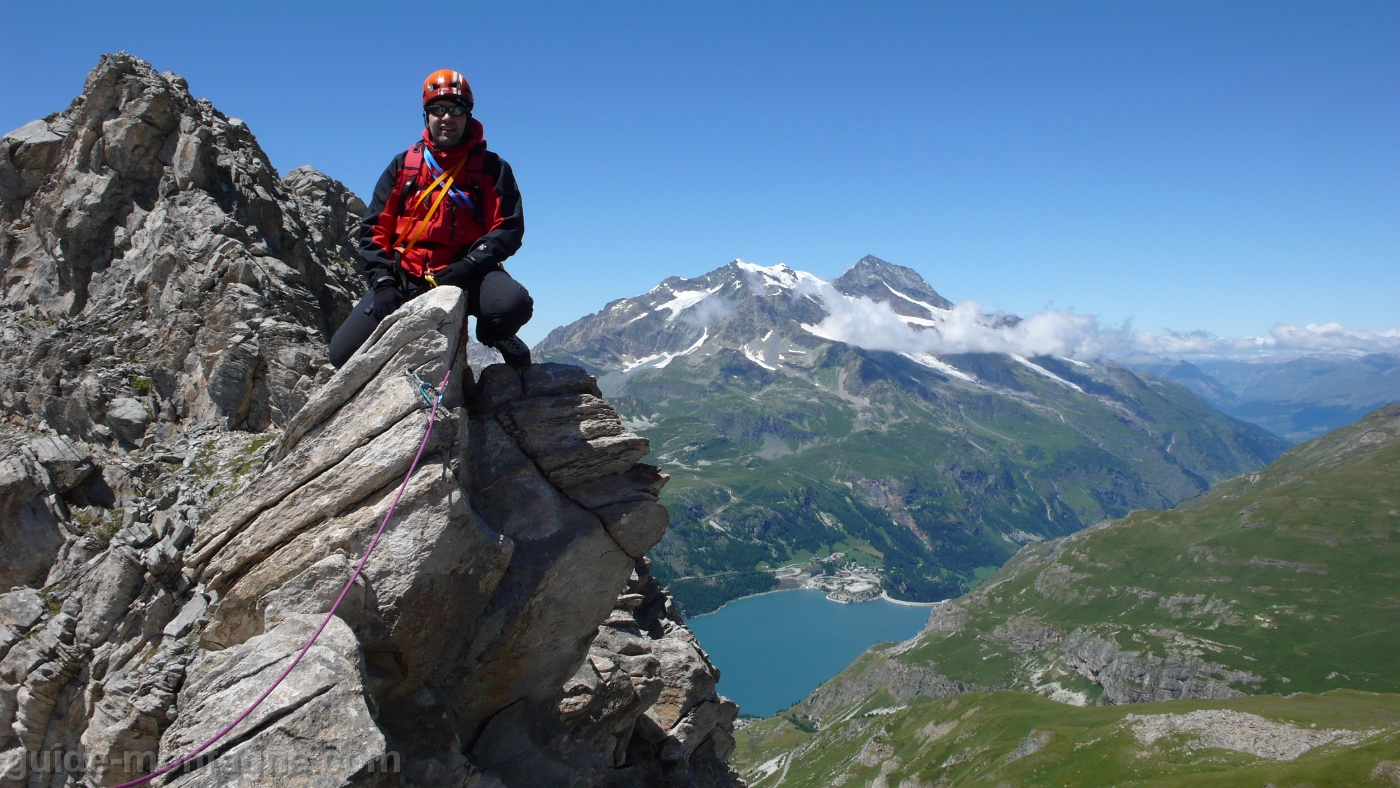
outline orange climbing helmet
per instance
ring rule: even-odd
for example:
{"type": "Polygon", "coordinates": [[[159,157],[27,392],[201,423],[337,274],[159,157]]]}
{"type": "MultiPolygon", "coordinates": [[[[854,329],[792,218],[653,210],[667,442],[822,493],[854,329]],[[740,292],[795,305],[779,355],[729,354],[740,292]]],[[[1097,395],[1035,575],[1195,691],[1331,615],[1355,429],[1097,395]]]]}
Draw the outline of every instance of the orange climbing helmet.
{"type": "Polygon", "coordinates": [[[422,102],[425,107],[431,102],[437,99],[446,98],[454,99],[470,110],[474,103],[471,87],[465,78],[458,72],[452,70],[445,69],[432,72],[423,83],[422,102]]]}

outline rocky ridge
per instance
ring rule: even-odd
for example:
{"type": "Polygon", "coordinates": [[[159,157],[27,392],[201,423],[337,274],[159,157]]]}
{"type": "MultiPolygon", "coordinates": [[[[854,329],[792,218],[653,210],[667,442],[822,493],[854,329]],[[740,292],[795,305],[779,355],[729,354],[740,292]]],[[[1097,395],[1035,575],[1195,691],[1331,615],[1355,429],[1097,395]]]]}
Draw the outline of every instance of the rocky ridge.
{"type": "MultiPolygon", "coordinates": [[[[1061,702],[1081,706],[1091,702],[1125,704],[1175,700],[1236,698],[1261,691],[1265,676],[1212,662],[1201,655],[1220,650],[1217,644],[1165,628],[1153,632],[1167,639],[1162,654],[1123,648],[1116,637],[1124,627],[1109,622],[1076,627],[1069,631],[1032,616],[1014,614],[968,629],[969,622],[1002,610],[1005,591],[1000,580],[960,598],[935,605],[923,632],[906,642],[874,648],[837,678],[818,688],[799,708],[802,714],[824,721],[846,718],[861,711],[873,695],[884,694],[905,705],[919,697],[938,699],[967,693],[1010,689],[1036,693],[1061,702]],[[1004,671],[979,674],[964,667],[961,655],[942,660],[940,639],[959,638],[975,641],[978,655],[1006,658],[1015,665],[1004,671]]],[[[1063,564],[1043,568],[1022,553],[1008,567],[1008,575],[1041,570],[1032,584],[1036,591],[1063,605],[1066,585],[1088,578],[1065,571],[1063,564]]],[[[1050,553],[1039,556],[1041,564],[1091,530],[1052,543],[1050,553]]]]}
{"type": "MultiPolygon", "coordinates": [[[[340,320],[361,285],[348,265],[347,233],[359,203],[337,183],[306,168],[279,180],[246,127],[190,96],[183,80],[126,55],[105,56],[70,109],[6,135],[0,146],[0,269],[6,277],[3,426],[0,431],[0,584],[13,590],[0,596],[0,786],[113,785],[178,757],[232,719],[279,674],[320,622],[366,548],[423,438],[428,407],[408,373],[437,382],[467,324],[460,292],[446,287],[400,308],[343,370],[326,367],[324,334],[340,320]]],[[[656,501],[666,475],[638,461],[650,446],[625,428],[588,373],[562,365],[537,365],[522,375],[503,365],[472,369],[463,358],[396,514],[361,577],[304,661],[249,719],[166,785],[700,786],[741,784],[727,764],[737,706],[714,693],[718,674],[656,580],[645,555],[666,529],[667,513],[656,501]]]]}
{"type": "Polygon", "coordinates": [[[307,167],[279,177],[245,124],[192,97],[184,80],[125,54],[104,56],[69,109],[10,132],[0,142],[0,267],[5,281],[0,382],[5,410],[73,438],[128,449],[150,442],[178,440],[179,424],[207,424],[256,430],[284,423],[329,374],[324,348],[328,332],[345,318],[361,285],[349,232],[364,207],[344,186],[307,167]]]}
{"type": "Polygon", "coordinates": [[[1259,696],[1221,700],[1177,701],[1166,712],[1142,705],[1083,708],[1065,706],[1035,695],[1012,692],[973,693],[950,698],[877,708],[817,724],[790,717],[774,717],[742,728],[735,758],[752,785],[821,788],[834,785],[921,786],[1179,784],[1197,786],[1273,784],[1379,786],[1391,784],[1400,750],[1400,703],[1395,695],[1339,691],[1321,695],[1259,696]]]}

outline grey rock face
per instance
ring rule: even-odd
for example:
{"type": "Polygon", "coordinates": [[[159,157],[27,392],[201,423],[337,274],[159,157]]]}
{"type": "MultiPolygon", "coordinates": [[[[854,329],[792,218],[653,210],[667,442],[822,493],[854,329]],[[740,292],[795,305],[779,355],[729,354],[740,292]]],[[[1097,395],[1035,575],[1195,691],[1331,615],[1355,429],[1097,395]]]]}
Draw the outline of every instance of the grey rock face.
{"type": "Polygon", "coordinates": [[[208,101],[192,97],[184,80],[125,54],[103,56],[69,109],[35,121],[0,138],[0,270],[6,285],[0,296],[0,404],[8,411],[43,421],[64,435],[98,443],[140,444],[151,429],[160,440],[182,427],[206,422],[256,430],[284,422],[298,409],[313,385],[322,381],[326,336],[343,320],[363,284],[350,262],[354,255],[347,231],[363,206],[343,186],[306,167],[280,180],[246,125],[219,113],[208,101]]]}
{"type": "Polygon", "coordinates": [[[868,297],[877,301],[885,301],[899,314],[925,318],[935,317],[928,309],[920,306],[910,299],[916,299],[937,309],[951,309],[954,305],[928,285],[918,273],[911,269],[891,264],[873,256],[866,256],[857,262],[854,266],[832,282],[835,287],[847,295],[868,297]],[[898,294],[893,293],[888,281],[898,288],[898,294]]]}
{"type": "Polygon", "coordinates": [[[104,58],[73,107],[8,135],[0,145],[0,270],[6,274],[0,357],[0,535],[4,541],[0,579],[20,587],[0,596],[0,786],[112,786],[175,760],[241,714],[293,659],[336,602],[396,498],[414,457],[423,452],[371,557],[305,658],[244,724],[164,783],[171,785],[375,785],[505,788],[539,784],[708,786],[741,785],[727,763],[737,707],[713,693],[718,676],[642,558],[668,525],[657,495],[668,477],[638,461],[650,447],[627,430],[584,370],[560,365],[470,369],[465,351],[428,435],[428,408],[407,373],[440,381],[467,320],[461,291],[443,287],[402,306],[338,372],[324,366],[324,332],[339,322],[358,282],[337,272],[359,201],[330,179],[304,167],[278,181],[246,126],[189,97],[185,81],[119,54],[104,58]],[[42,753],[82,756],[77,767],[34,760],[42,753]]]}
{"type": "Polygon", "coordinates": [[[875,660],[868,670],[855,675],[844,673],[813,691],[803,706],[806,714],[814,719],[822,720],[834,711],[863,700],[879,690],[887,690],[895,703],[904,704],[921,697],[940,699],[967,693],[996,689],[952,680],[925,666],[908,664],[900,661],[892,655],[875,660]]]}
{"type": "Polygon", "coordinates": [[[139,443],[145,433],[146,426],[150,421],[150,415],[142,401],[129,397],[119,397],[112,400],[107,406],[106,423],[123,442],[129,445],[139,443]]]}
{"type": "Polygon", "coordinates": [[[1064,639],[1064,633],[1036,619],[1023,616],[1014,616],[1004,624],[994,629],[992,637],[1005,643],[1009,652],[1019,654],[1043,651],[1064,639]]]}
{"type": "Polygon", "coordinates": [[[1197,658],[1167,659],[1149,654],[1122,651],[1114,643],[1077,629],[1064,638],[1061,648],[1064,665],[1103,687],[1105,698],[1114,703],[1132,703],[1182,699],[1218,699],[1244,696],[1230,684],[1260,684],[1264,677],[1211,664],[1197,658]]]}
{"type": "Polygon", "coordinates": [[[0,460],[0,544],[5,548],[0,553],[0,588],[41,585],[65,540],[55,502],[50,496],[53,486],[43,466],[34,460],[32,454],[25,452],[15,454],[0,460]]]}
{"type": "MultiPolygon", "coordinates": [[[[473,724],[487,710],[526,696],[536,703],[547,704],[580,664],[599,625],[606,620],[633,567],[634,559],[610,532],[596,511],[626,499],[643,506],[646,488],[656,483],[659,471],[635,464],[647,451],[646,441],[624,430],[615,411],[596,396],[597,382],[579,370],[558,365],[534,365],[522,375],[503,365],[485,369],[471,408],[469,435],[471,443],[473,500],[488,527],[511,538],[517,547],[497,598],[500,605],[485,622],[484,639],[469,653],[470,660],[455,691],[464,724],[473,724]],[[579,486],[610,480],[613,495],[599,494],[586,498],[592,509],[569,497],[579,486]],[[548,672],[550,680],[539,684],[531,677],[548,672]]],[[[664,521],[656,532],[645,536],[654,545],[664,531],[664,521]]]]}
{"type": "Polygon", "coordinates": [[[60,435],[46,435],[32,441],[28,447],[33,453],[36,461],[44,467],[57,493],[68,493],[85,481],[95,468],[95,464],[91,455],[72,441],[60,435]]]}
{"type": "Polygon", "coordinates": [[[968,610],[963,606],[952,600],[948,600],[934,605],[931,610],[929,618],[924,628],[925,632],[945,635],[960,632],[968,620],[968,610]]]}
{"type": "Polygon", "coordinates": [[[45,603],[37,590],[26,588],[20,588],[0,596],[0,623],[14,630],[24,631],[30,628],[42,618],[45,611],[45,603]]]}
{"type": "Polygon", "coordinates": [[[604,754],[605,762],[614,768],[617,786],[742,785],[726,761],[734,746],[733,725],[738,715],[738,705],[714,692],[720,675],[656,579],[650,575],[648,558],[636,561],[626,588],[589,650],[588,658],[565,684],[555,703],[556,711],[573,736],[590,743],[604,754]]]}
{"type": "MultiPolygon", "coordinates": [[[[169,784],[186,788],[197,786],[336,785],[393,785],[393,764],[384,735],[374,723],[363,680],[364,666],[354,634],[338,619],[333,619],[303,660],[266,702],[217,746],[217,758],[169,784]]],[[[188,704],[161,738],[162,763],[171,761],[210,738],[254,700],[290,662],[321,623],[321,616],[296,614],[267,633],[236,647],[217,652],[202,652],[189,668],[182,694],[188,704]]]]}

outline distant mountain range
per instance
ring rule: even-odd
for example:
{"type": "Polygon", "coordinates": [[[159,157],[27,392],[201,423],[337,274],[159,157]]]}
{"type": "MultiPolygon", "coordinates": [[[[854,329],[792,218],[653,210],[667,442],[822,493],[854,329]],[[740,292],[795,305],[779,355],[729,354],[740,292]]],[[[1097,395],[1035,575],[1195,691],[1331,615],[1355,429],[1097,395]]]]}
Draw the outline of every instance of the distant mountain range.
{"type": "Polygon", "coordinates": [[[1250,361],[1219,360],[1135,365],[1135,369],[1180,383],[1226,414],[1259,425],[1294,443],[1311,439],[1350,423],[1385,403],[1400,401],[1400,354],[1374,354],[1355,356],[1329,354],[1250,361]]]}
{"type": "MultiPolygon", "coordinates": [[[[664,542],[651,552],[657,574],[691,615],[710,611],[729,599],[774,587],[772,567],[837,553],[880,570],[888,593],[899,598],[930,601],[958,594],[992,572],[1024,544],[1062,535],[1138,508],[1164,508],[1205,491],[1215,482],[1266,464],[1286,448],[1287,442],[1254,425],[1218,413],[1185,387],[1108,363],[996,353],[947,354],[867,349],[850,337],[889,324],[904,332],[949,330],[952,305],[912,270],[868,256],[832,282],[783,266],[763,267],[736,261],[694,279],[669,278],[642,296],[611,302],[600,312],[555,330],[534,350],[538,359],[578,364],[590,370],[631,428],[652,439],[654,461],[675,477],[664,494],[673,522],[664,542]]],[[[1016,326],[1017,317],[980,316],[985,326],[1016,326]]]]}
{"type": "Polygon", "coordinates": [[[1376,763],[1400,757],[1400,680],[1394,671],[1400,615],[1396,568],[1400,553],[1400,404],[1392,404],[1322,438],[1295,447],[1263,470],[1231,479],[1171,511],[1142,511],[1074,535],[1026,547],[976,591],[935,607],[925,631],[909,642],[878,645],[788,713],[745,730],[736,759],[753,786],[773,785],[762,765],[784,757],[785,785],[836,785],[843,770],[854,784],[889,774],[888,784],[1064,784],[1260,785],[1265,783],[1303,785],[1308,774],[1334,785],[1387,784],[1376,763]],[[1213,700],[1162,708],[1147,701],[1213,700]],[[1169,751],[1150,745],[1168,734],[1177,738],[1169,751]],[[1134,711],[1074,708],[1126,704],[1134,711]],[[864,758],[873,744],[884,746],[882,758],[864,758]]]}

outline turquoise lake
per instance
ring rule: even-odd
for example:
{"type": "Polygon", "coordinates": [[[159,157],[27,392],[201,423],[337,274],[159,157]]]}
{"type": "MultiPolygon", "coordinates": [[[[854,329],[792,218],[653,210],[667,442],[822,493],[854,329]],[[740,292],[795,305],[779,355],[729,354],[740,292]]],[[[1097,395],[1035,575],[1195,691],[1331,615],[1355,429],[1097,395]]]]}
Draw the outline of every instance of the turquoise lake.
{"type": "Polygon", "coordinates": [[[879,642],[906,640],[922,630],[930,608],[899,605],[883,600],[852,604],[835,603],[826,599],[823,591],[807,589],[764,594],[731,602],[718,611],[687,621],[722,674],[718,692],[738,702],[742,713],[766,717],[806,698],[812,690],[844,669],[867,648],[879,642]]]}

